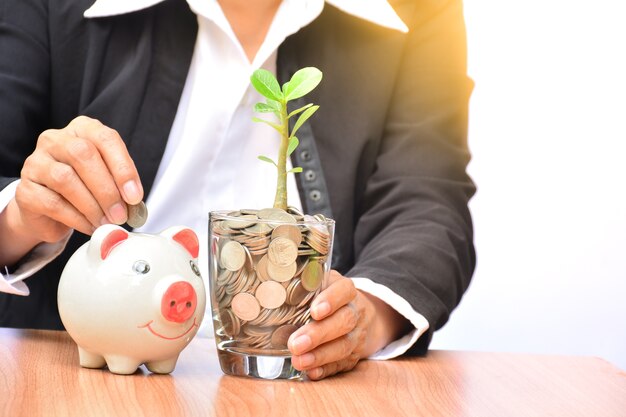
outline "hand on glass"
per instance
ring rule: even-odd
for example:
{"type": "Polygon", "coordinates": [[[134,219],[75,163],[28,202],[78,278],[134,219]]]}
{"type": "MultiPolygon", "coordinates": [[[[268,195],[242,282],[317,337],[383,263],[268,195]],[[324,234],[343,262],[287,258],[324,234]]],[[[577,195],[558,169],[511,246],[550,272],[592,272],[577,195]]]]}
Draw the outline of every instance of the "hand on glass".
{"type": "Polygon", "coordinates": [[[299,329],[290,336],[288,346],[292,354],[292,364],[296,369],[306,370],[309,378],[313,380],[318,380],[335,374],[353,369],[360,359],[368,357],[399,337],[409,329],[409,322],[388,305],[379,299],[356,289],[352,281],[333,270],[330,275],[330,285],[316,297],[311,306],[312,321],[299,329]]]}

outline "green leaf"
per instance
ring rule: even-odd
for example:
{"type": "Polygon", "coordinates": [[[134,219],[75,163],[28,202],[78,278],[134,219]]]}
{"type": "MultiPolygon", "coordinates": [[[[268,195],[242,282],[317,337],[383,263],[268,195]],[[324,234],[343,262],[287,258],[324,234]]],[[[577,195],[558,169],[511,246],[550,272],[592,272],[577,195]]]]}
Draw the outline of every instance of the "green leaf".
{"type": "Polygon", "coordinates": [[[291,136],[288,143],[287,156],[290,156],[297,147],[299,145],[299,141],[297,137],[293,136],[291,136]]]}
{"type": "Polygon", "coordinates": [[[266,101],[267,106],[268,106],[274,109],[275,111],[280,112],[281,110],[281,103],[278,103],[280,102],[268,98],[266,101]]]}
{"type": "Polygon", "coordinates": [[[291,173],[300,173],[304,170],[303,169],[302,167],[295,167],[293,168],[287,172],[291,173]]]}
{"type": "Polygon", "coordinates": [[[308,67],[298,70],[287,84],[284,94],[285,101],[292,100],[303,96],[307,94],[315,88],[319,84],[322,79],[322,72],[318,69],[314,67],[308,67]]]}
{"type": "Polygon", "coordinates": [[[258,117],[253,117],[251,121],[264,123],[272,127],[276,130],[282,135],[282,127],[274,123],[264,119],[256,118],[258,117]]]}
{"type": "Polygon", "coordinates": [[[255,89],[262,95],[267,98],[278,101],[283,101],[283,94],[281,90],[280,86],[278,82],[272,73],[264,69],[256,69],[251,76],[251,82],[255,89]]]}
{"type": "Polygon", "coordinates": [[[300,108],[293,111],[288,115],[288,119],[295,115],[300,113],[313,105],[313,103],[310,103],[300,108]]]}
{"type": "Polygon", "coordinates": [[[273,112],[277,111],[275,109],[267,104],[263,103],[256,103],[254,109],[255,112],[264,113],[273,112]]]}
{"type": "Polygon", "coordinates": [[[314,106],[307,108],[299,117],[295,124],[291,133],[291,136],[294,136],[298,129],[316,112],[319,107],[319,105],[314,105],[314,106]]]}
{"type": "Polygon", "coordinates": [[[278,166],[277,165],[273,160],[268,157],[261,155],[257,157],[262,161],[270,163],[274,165],[274,166],[278,166]]]}

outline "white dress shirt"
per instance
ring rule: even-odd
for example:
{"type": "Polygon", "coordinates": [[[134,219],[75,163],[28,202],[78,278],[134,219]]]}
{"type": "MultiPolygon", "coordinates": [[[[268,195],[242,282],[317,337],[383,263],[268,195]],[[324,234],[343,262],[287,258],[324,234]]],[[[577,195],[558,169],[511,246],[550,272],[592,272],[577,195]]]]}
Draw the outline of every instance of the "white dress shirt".
{"type": "MultiPolygon", "coordinates": [[[[192,61],[163,157],[150,194],[146,202],[150,214],[146,224],[135,231],[157,233],[176,223],[196,230],[200,243],[199,263],[203,277],[208,277],[207,229],[208,213],[213,210],[269,207],[273,204],[276,182],[276,167],[256,159],[259,154],[275,159],[280,138],[271,127],[252,121],[254,104],[264,100],[250,84],[250,76],[254,70],[262,67],[275,74],[278,47],[289,36],[315,20],[323,10],[325,0],[282,0],[267,34],[254,59],[250,62],[217,1],[213,0],[186,0],[198,19],[198,31],[192,61]]],[[[428,329],[429,323],[403,298],[389,289],[366,278],[352,278],[357,288],[380,298],[409,320],[416,327],[413,331],[379,351],[371,358],[384,359],[401,355],[428,329]]],[[[386,0],[326,0],[345,12],[380,25],[405,32],[409,30],[386,0]]],[[[84,14],[87,19],[128,13],[152,6],[164,0],[97,0],[84,14]]],[[[14,275],[0,279],[0,291],[24,293],[23,266],[14,275]],[[7,290],[9,280],[17,291],[7,290]]],[[[26,264],[33,272],[58,255],[61,245],[50,245],[47,251],[26,264]]],[[[289,205],[301,207],[294,175],[288,175],[289,205]]],[[[0,210],[4,209],[15,191],[15,185],[0,192],[0,210]]],[[[211,313],[207,311],[200,334],[212,335],[211,313]]]]}

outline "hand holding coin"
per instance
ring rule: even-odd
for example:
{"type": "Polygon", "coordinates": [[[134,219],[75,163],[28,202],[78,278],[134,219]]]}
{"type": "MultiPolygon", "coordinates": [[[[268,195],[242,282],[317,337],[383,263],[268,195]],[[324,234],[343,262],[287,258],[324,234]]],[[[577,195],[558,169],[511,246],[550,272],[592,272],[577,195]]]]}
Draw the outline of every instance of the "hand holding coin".
{"type": "Polygon", "coordinates": [[[78,116],[63,129],[49,129],[40,134],[34,152],[24,161],[15,195],[5,212],[4,222],[0,222],[0,263],[11,265],[24,256],[32,247],[41,242],[56,242],[66,237],[72,229],[90,235],[96,228],[105,223],[123,224],[127,219],[126,205],[139,203],[143,197],[143,191],[137,170],[123,140],[118,132],[97,120],[84,116],[78,116]]]}

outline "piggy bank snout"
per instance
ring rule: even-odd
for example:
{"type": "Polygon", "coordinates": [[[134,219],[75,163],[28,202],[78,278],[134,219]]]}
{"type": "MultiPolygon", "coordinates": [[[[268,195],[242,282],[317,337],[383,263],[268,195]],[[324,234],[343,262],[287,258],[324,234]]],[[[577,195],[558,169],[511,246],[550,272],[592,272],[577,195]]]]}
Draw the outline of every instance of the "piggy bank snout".
{"type": "Polygon", "coordinates": [[[170,322],[181,323],[186,321],[194,315],[197,305],[197,295],[192,285],[184,281],[178,281],[170,285],[163,295],[161,303],[161,312],[163,317],[170,322]]]}

